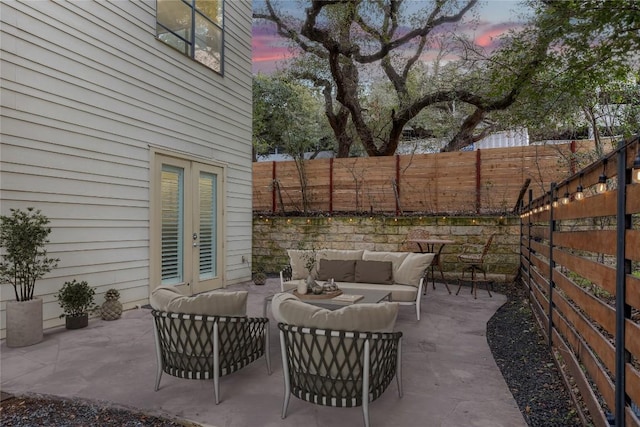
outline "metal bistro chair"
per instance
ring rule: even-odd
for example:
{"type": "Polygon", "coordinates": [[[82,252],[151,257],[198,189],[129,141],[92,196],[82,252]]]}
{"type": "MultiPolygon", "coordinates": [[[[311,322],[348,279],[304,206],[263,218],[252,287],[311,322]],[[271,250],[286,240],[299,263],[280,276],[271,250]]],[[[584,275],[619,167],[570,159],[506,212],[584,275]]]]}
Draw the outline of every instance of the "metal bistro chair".
{"type": "Polygon", "coordinates": [[[314,404],[335,407],[362,407],[365,427],[369,427],[369,403],[380,397],[396,376],[399,396],[402,397],[401,371],[401,332],[366,332],[342,331],[295,326],[283,323],[279,323],[283,368],[285,379],[285,394],[281,418],[285,419],[291,394],[300,399],[314,404]]]}
{"type": "Polygon", "coordinates": [[[179,378],[208,380],[213,378],[215,401],[216,405],[220,402],[219,381],[220,377],[237,371],[265,355],[268,374],[271,374],[269,351],[269,337],[268,328],[269,320],[265,318],[213,316],[167,312],[152,310],[155,326],[155,337],[157,360],[157,368],[155,390],[159,389],[162,372],[179,378]]]}
{"type": "Polygon", "coordinates": [[[483,277],[485,282],[487,291],[490,297],[492,297],[486,277],[486,269],[484,265],[484,260],[494,238],[495,234],[489,235],[489,237],[483,248],[482,252],[478,254],[467,253],[466,251],[470,246],[465,246],[463,253],[459,254],[458,257],[459,261],[468,266],[463,268],[462,275],[456,295],[458,294],[462,286],[466,272],[470,270],[471,276],[472,287],[471,291],[474,295],[474,298],[477,298],[477,285],[476,272],[480,272],[483,273],[483,277]]]}

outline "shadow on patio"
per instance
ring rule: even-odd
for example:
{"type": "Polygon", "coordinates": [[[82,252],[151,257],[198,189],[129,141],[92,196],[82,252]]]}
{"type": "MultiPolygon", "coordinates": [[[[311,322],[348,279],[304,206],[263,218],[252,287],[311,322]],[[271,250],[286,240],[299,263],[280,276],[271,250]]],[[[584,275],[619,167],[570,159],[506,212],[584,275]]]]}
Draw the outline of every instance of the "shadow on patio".
{"type": "MultiPolygon", "coordinates": [[[[362,408],[333,408],[318,406],[292,398],[286,420],[280,418],[284,389],[277,327],[270,316],[272,375],[267,375],[264,358],[237,372],[220,379],[221,403],[215,406],[212,381],[185,380],[163,375],[160,391],[154,392],[156,363],[151,312],[147,309],[125,311],[121,319],[109,322],[92,318],[88,328],[72,331],[59,328],[46,331],[44,342],[25,348],[9,348],[2,342],[1,369],[2,391],[15,394],[37,393],[104,401],[154,414],[180,418],[211,426],[239,426],[362,425],[362,408]]],[[[403,332],[403,398],[398,397],[395,381],[384,395],[370,405],[372,426],[413,426],[417,424],[429,426],[527,426],[493,358],[486,339],[486,323],[507,298],[497,293],[491,299],[486,292],[479,292],[477,300],[465,289],[457,296],[448,294],[442,285],[423,296],[422,319],[416,322],[413,308],[401,307],[396,329],[403,332]]],[[[264,287],[247,283],[231,286],[229,290],[249,290],[248,315],[261,316],[264,297],[276,292],[279,287],[278,279],[269,279],[264,287]]]]}

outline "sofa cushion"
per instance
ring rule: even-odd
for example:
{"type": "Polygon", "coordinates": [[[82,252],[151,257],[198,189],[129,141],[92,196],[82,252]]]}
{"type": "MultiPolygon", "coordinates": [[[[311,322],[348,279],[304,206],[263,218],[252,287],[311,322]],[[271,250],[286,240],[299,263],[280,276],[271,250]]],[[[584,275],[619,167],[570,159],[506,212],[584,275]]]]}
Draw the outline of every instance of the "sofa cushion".
{"type": "Polygon", "coordinates": [[[408,285],[392,284],[394,285],[387,285],[364,283],[347,282],[337,283],[337,284],[340,289],[348,289],[353,291],[352,293],[358,293],[358,290],[368,290],[387,291],[391,293],[391,300],[395,302],[415,302],[417,298],[417,287],[408,285]]]}
{"type": "Polygon", "coordinates": [[[319,263],[318,280],[329,280],[333,278],[336,281],[354,281],[356,260],[336,260],[320,259],[319,263]]]}
{"type": "Polygon", "coordinates": [[[398,312],[398,304],[389,302],[374,304],[353,304],[333,311],[306,303],[293,296],[293,298],[287,298],[279,302],[277,306],[278,314],[283,323],[300,326],[336,330],[371,332],[393,332],[398,312]]]}
{"type": "Polygon", "coordinates": [[[311,250],[297,250],[291,249],[287,251],[290,260],[290,264],[292,269],[292,279],[306,279],[310,273],[315,278],[317,275],[318,261],[318,254],[311,250]],[[309,257],[316,257],[316,261],[313,269],[309,272],[306,266],[309,257]]]}
{"type": "Polygon", "coordinates": [[[150,303],[154,309],[162,311],[178,313],[219,316],[245,316],[248,293],[247,291],[237,291],[233,292],[223,291],[212,291],[206,292],[192,296],[183,296],[173,288],[163,286],[154,290],[150,299],[150,303]]]}
{"type": "Polygon", "coordinates": [[[419,286],[420,279],[422,276],[426,268],[429,267],[434,258],[435,254],[431,253],[408,253],[406,258],[403,261],[399,268],[395,271],[394,278],[395,283],[414,286],[419,286]]]}
{"type": "MultiPolygon", "coordinates": [[[[357,260],[355,263],[355,280],[351,280],[360,283],[382,284],[393,285],[392,262],[390,261],[373,261],[357,260]]],[[[349,280],[343,280],[346,281],[351,281],[349,280]]]]}
{"type": "Polygon", "coordinates": [[[363,256],[364,250],[351,250],[329,249],[318,250],[318,259],[337,260],[361,260],[363,256]]]}
{"type": "Polygon", "coordinates": [[[392,261],[394,279],[395,277],[395,273],[409,253],[407,252],[395,252],[373,251],[365,250],[363,254],[363,260],[382,261],[392,261]]]}
{"type": "MultiPolygon", "coordinates": [[[[387,285],[363,283],[347,282],[337,282],[338,287],[342,289],[383,290],[390,292],[391,294],[392,301],[399,302],[415,302],[417,297],[417,287],[409,285],[401,285],[399,284],[387,285]]],[[[303,282],[303,280],[295,280],[289,281],[283,283],[284,291],[296,289],[299,283],[303,282]]]]}
{"type": "Polygon", "coordinates": [[[150,297],[150,305],[155,309],[161,311],[168,311],[167,308],[168,304],[175,298],[183,297],[183,296],[179,289],[173,286],[163,286],[161,285],[153,291],[150,297]]]}

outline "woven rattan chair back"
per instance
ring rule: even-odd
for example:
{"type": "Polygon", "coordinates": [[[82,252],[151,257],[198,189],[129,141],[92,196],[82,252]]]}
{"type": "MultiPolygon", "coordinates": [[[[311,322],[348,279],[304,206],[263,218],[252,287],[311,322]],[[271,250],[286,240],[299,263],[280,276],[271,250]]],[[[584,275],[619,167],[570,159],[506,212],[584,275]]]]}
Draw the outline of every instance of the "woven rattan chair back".
{"type": "Polygon", "coordinates": [[[268,349],[269,339],[267,318],[234,317],[211,316],[165,312],[152,310],[155,326],[156,349],[158,365],[155,390],[158,390],[163,372],[176,377],[190,379],[214,380],[214,392],[217,405],[219,401],[219,377],[238,371],[264,355],[266,359],[268,373],[271,373],[269,354],[268,349]]]}

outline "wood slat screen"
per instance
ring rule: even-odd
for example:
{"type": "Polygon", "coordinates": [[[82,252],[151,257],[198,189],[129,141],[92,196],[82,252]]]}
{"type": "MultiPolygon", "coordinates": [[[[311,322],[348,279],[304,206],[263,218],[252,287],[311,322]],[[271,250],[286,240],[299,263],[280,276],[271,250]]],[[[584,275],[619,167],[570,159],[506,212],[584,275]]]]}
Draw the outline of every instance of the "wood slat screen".
{"type": "Polygon", "coordinates": [[[521,244],[521,281],[528,289],[533,311],[550,344],[562,358],[561,364],[571,376],[596,426],[609,426],[608,418],[615,418],[615,425],[639,426],[640,404],[640,185],[630,182],[631,170],[640,143],[636,136],[606,157],[578,172],[556,185],[550,184],[547,193],[539,197],[530,196],[530,201],[522,211],[521,244]],[[607,192],[596,194],[595,185],[602,174],[606,174],[608,187],[607,192]],[[571,195],[569,204],[552,204],[555,194],[561,199],[566,191],[571,195]],[[576,200],[575,193],[579,184],[584,187],[586,196],[583,200],[576,200]],[[624,336],[617,340],[618,330],[624,330],[624,336]],[[619,162],[625,173],[618,176],[619,162]],[[624,254],[617,252],[624,247],[624,254]],[[617,307],[625,307],[618,313],[617,307]]]}
{"type": "Polygon", "coordinates": [[[510,211],[516,203],[524,181],[529,178],[535,196],[543,194],[551,182],[570,176],[575,165],[574,157],[591,149],[594,143],[590,141],[580,141],[569,144],[543,145],[477,150],[479,151],[358,158],[315,159],[302,162],[303,171],[299,171],[295,161],[273,162],[257,162],[253,164],[253,211],[258,212],[280,213],[339,212],[414,213],[437,214],[500,213],[510,211]],[[307,196],[306,208],[303,202],[303,188],[307,196]]]}

